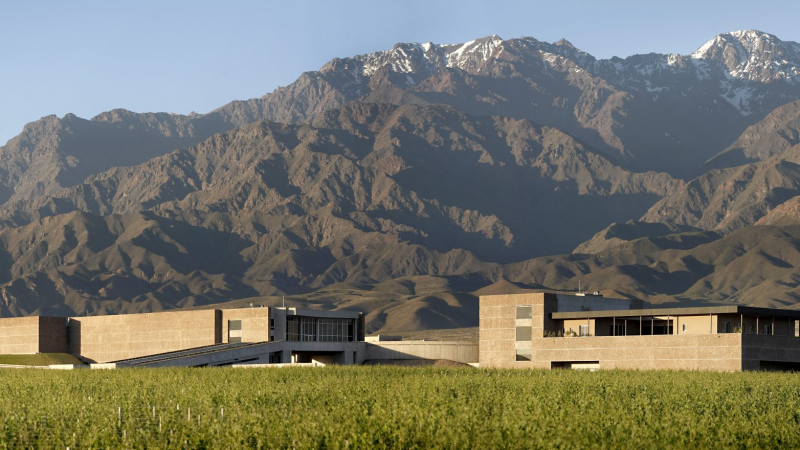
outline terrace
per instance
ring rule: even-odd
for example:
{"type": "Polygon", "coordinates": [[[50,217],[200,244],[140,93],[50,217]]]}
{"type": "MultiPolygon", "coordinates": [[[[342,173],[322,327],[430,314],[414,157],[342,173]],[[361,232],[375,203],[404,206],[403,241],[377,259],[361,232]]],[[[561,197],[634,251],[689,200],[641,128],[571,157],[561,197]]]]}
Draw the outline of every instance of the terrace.
{"type": "Polygon", "coordinates": [[[736,333],[788,337],[800,337],[800,311],[760,308],[736,305],[732,306],[620,310],[553,312],[545,325],[545,336],[635,336],[658,335],[710,334],[736,333]]]}

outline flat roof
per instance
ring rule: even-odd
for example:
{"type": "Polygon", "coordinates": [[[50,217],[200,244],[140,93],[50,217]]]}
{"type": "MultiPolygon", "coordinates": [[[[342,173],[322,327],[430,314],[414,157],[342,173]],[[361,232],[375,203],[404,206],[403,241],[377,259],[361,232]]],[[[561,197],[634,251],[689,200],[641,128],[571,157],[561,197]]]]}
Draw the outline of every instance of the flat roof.
{"type": "Polygon", "coordinates": [[[554,312],[551,316],[552,319],[577,319],[596,318],[654,316],[676,316],[699,315],[738,314],[750,315],[792,317],[800,318],[800,310],[792,310],[754,307],[738,305],[725,305],[723,306],[699,307],[684,307],[662,308],[619,310],[582,311],[568,312],[554,312]]]}
{"type": "Polygon", "coordinates": [[[338,310],[334,311],[326,310],[317,310],[288,307],[276,307],[276,309],[282,309],[286,311],[287,316],[300,316],[322,318],[348,318],[357,319],[362,314],[360,311],[346,310],[338,310]]]}

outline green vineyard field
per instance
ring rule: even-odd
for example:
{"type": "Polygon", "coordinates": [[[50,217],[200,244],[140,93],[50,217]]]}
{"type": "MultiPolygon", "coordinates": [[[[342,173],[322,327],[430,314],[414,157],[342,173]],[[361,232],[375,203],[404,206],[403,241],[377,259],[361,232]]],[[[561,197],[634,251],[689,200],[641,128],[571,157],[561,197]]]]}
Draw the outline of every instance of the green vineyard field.
{"type": "Polygon", "coordinates": [[[588,448],[800,448],[800,374],[776,373],[644,372],[609,371],[601,372],[502,370],[427,367],[415,368],[372,366],[356,367],[237,369],[230,368],[94,370],[55,371],[33,369],[0,371],[0,447],[77,448],[588,448]]]}

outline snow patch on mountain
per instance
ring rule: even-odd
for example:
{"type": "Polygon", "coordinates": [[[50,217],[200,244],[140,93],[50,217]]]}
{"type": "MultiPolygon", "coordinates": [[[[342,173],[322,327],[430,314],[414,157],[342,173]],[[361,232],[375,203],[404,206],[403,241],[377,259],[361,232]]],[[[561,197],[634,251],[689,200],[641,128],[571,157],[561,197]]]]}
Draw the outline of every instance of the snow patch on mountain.
{"type": "Polygon", "coordinates": [[[790,90],[800,82],[800,44],[781,40],[772,35],[754,30],[745,30],[721,34],[708,41],[689,55],[653,53],[600,61],[563,39],[551,44],[528,37],[503,41],[499,36],[494,35],[457,44],[407,43],[396,44],[392,49],[333,61],[324,67],[342,72],[335,75],[346,80],[345,86],[352,92],[358,92],[372,75],[383,69],[406,75],[407,86],[414,88],[423,80],[446,68],[456,68],[475,74],[491,60],[507,54],[503,59],[538,65],[546,76],[556,77],[558,73],[587,71],[591,77],[599,77],[616,86],[646,94],[652,101],[680,96],[709,94],[721,97],[744,116],[760,111],[760,105],[764,98],[761,88],[766,83],[788,83],[790,90]]]}
{"type": "Polygon", "coordinates": [[[743,30],[721,34],[708,41],[691,54],[691,58],[697,60],[714,60],[722,62],[727,70],[727,74],[734,78],[766,83],[778,80],[784,80],[791,83],[800,82],[800,44],[789,41],[782,41],[773,35],[755,30],[743,30]]]}
{"type": "Polygon", "coordinates": [[[486,38],[473,40],[462,44],[449,44],[441,45],[430,43],[421,44],[417,43],[410,43],[396,44],[393,49],[357,56],[351,59],[360,65],[362,76],[370,76],[384,66],[395,72],[402,73],[421,73],[427,76],[431,75],[444,67],[451,67],[466,70],[491,58],[494,52],[502,44],[502,40],[497,34],[486,38]]]}

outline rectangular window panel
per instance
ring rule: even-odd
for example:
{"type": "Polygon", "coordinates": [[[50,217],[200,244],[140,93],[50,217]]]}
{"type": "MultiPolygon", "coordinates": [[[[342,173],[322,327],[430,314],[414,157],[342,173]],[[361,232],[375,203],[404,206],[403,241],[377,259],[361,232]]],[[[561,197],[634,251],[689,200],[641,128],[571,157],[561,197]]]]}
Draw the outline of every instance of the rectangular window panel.
{"type": "Polygon", "coordinates": [[[516,319],[528,319],[532,318],[532,307],[530,306],[517,306],[516,309],[516,319]]]}
{"type": "Polygon", "coordinates": [[[528,326],[521,326],[516,328],[516,341],[532,341],[532,327],[528,326]]]}
{"type": "Polygon", "coordinates": [[[589,334],[589,325],[580,325],[579,330],[579,336],[588,336],[589,334]]]}
{"type": "Polygon", "coordinates": [[[301,326],[301,341],[317,341],[317,320],[314,318],[302,317],[300,322],[301,326]]]}
{"type": "Polygon", "coordinates": [[[230,337],[229,339],[229,343],[234,344],[243,342],[241,337],[230,337]]]}
{"type": "Polygon", "coordinates": [[[240,320],[229,320],[229,330],[238,331],[242,329],[242,321],[240,320]]]}
{"type": "Polygon", "coordinates": [[[300,341],[300,318],[295,316],[287,317],[286,341],[300,341]]]}
{"type": "Polygon", "coordinates": [[[517,349],[516,352],[516,361],[531,361],[532,359],[532,353],[531,349],[517,349]]]}

